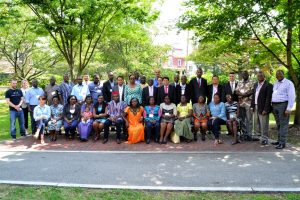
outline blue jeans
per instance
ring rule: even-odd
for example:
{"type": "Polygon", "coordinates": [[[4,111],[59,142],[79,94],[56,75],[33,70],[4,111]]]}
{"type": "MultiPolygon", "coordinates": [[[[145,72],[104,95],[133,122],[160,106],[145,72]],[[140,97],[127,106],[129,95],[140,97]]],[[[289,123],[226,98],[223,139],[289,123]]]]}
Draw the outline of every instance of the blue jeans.
{"type": "Polygon", "coordinates": [[[39,120],[35,121],[36,125],[36,128],[39,129],[40,129],[39,135],[40,134],[44,134],[44,130],[47,125],[49,121],[50,120],[44,119],[39,120]]]}
{"type": "Polygon", "coordinates": [[[16,138],[16,125],[15,127],[16,118],[18,118],[19,125],[20,129],[20,135],[25,135],[25,130],[24,117],[23,110],[19,111],[14,110],[10,110],[10,133],[12,138],[16,138]]]}
{"type": "Polygon", "coordinates": [[[155,141],[158,141],[160,133],[160,123],[161,122],[157,121],[154,123],[149,122],[151,121],[147,121],[145,122],[146,128],[146,140],[150,140],[152,128],[153,129],[155,130],[155,141]]]}

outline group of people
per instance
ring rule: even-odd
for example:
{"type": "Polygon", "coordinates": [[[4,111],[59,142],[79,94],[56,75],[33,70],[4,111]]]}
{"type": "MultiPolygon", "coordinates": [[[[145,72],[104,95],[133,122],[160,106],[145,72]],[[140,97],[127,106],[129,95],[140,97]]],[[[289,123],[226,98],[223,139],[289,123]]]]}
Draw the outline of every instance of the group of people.
{"type": "Polygon", "coordinates": [[[28,88],[28,82],[24,80],[21,84],[21,89],[17,89],[17,80],[11,80],[11,87],[6,93],[6,99],[10,109],[10,129],[12,138],[16,139],[16,131],[15,122],[18,117],[20,128],[20,134],[25,137],[28,126],[28,113],[30,113],[32,135],[41,139],[41,143],[44,143],[44,134],[46,126],[51,136],[50,141],[55,141],[63,126],[67,139],[74,139],[77,131],[81,141],[86,141],[93,132],[95,142],[100,139],[100,133],[104,131],[103,145],[107,142],[110,130],[116,129],[116,143],[121,144],[121,133],[123,132],[126,142],[131,144],[143,141],[150,143],[152,133],[154,133],[154,141],[161,144],[167,144],[170,134],[175,134],[188,142],[196,140],[199,131],[204,142],[207,131],[213,132],[215,139],[214,144],[221,144],[220,133],[220,125],[227,125],[228,133],[233,136],[233,144],[241,143],[238,132],[242,132],[244,140],[252,141],[259,139],[253,136],[261,136],[261,145],[268,145],[269,114],[273,112],[275,117],[278,131],[278,141],[273,143],[277,149],[285,148],[290,113],[295,100],[295,91],[293,83],[284,77],[284,73],[281,69],[276,72],[277,79],[274,86],[267,81],[262,71],[257,72],[257,82],[250,81],[247,70],[242,73],[243,81],[236,81],[234,72],[230,72],[228,82],[223,85],[219,85],[219,77],[214,75],[209,86],[207,80],[202,78],[203,70],[198,68],[195,77],[188,82],[186,76],[174,75],[174,82],[170,84],[169,77],[161,77],[159,69],[155,71],[155,78],[151,79],[146,83],[146,77],[136,73],[129,76],[127,85],[122,75],[115,78],[112,72],[108,74],[108,80],[101,85],[99,75],[94,75],[93,81],[89,81],[89,76],[77,77],[75,85],[69,81],[69,77],[66,73],[61,84],[57,86],[55,78],[50,78],[50,83],[44,90],[38,87],[38,80],[32,80],[32,87],[28,88]]]}

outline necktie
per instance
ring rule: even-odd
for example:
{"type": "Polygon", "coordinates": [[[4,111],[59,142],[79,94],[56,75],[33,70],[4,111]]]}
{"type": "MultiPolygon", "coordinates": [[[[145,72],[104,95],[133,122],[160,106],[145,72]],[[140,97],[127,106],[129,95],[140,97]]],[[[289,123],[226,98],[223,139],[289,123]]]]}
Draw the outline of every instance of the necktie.
{"type": "Polygon", "coordinates": [[[165,86],[165,94],[168,94],[168,86],[165,86]]]}
{"type": "Polygon", "coordinates": [[[202,80],[198,79],[198,84],[199,88],[201,85],[201,81],[202,80]]]}

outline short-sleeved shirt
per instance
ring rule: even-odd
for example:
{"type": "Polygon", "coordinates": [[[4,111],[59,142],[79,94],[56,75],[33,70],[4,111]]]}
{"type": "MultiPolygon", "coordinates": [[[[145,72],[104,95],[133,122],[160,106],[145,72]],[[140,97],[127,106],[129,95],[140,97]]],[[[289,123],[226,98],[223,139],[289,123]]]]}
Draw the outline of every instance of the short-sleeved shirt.
{"type": "MultiPolygon", "coordinates": [[[[13,105],[17,105],[21,102],[23,95],[22,91],[19,89],[10,89],[8,90],[7,90],[5,94],[5,98],[9,99],[11,103],[15,104],[13,105]]],[[[10,106],[9,105],[10,110],[12,110],[16,111],[16,109],[10,106]]]]}
{"type": "Polygon", "coordinates": [[[188,115],[190,111],[191,109],[192,111],[192,107],[191,103],[187,103],[187,105],[185,106],[181,106],[181,104],[178,104],[177,107],[177,112],[179,112],[179,117],[184,117],[188,115]]]}
{"type": "Polygon", "coordinates": [[[57,85],[51,86],[53,85],[48,84],[50,85],[47,85],[45,89],[45,93],[47,97],[47,103],[48,105],[52,105],[52,99],[55,95],[56,96],[60,95],[59,88],[59,86],[57,85]]]}

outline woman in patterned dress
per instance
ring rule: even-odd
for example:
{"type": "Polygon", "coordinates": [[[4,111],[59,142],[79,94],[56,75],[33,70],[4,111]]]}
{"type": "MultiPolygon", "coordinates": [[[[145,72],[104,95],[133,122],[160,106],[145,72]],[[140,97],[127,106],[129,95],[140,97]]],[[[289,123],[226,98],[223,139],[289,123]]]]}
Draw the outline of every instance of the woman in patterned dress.
{"type": "Polygon", "coordinates": [[[199,129],[200,129],[201,134],[202,138],[201,136],[202,141],[205,141],[205,135],[208,129],[207,124],[210,114],[208,107],[205,103],[206,100],[204,96],[202,96],[202,95],[198,97],[198,103],[195,103],[193,106],[194,125],[194,129],[196,136],[199,129]]]}
{"type": "Polygon", "coordinates": [[[51,112],[51,118],[49,122],[48,123],[48,128],[50,135],[51,136],[50,141],[56,141],[57,139],[58,132],[59,132],[62,126],[62,121],[63,107],[59,102],[59,98],[58,96],[54,96],[52,99],[52,103],[54,103],[50,106],[51,112]]]}
{"type": "Polygon", "coordinates": [[[142,102],[142,90],[140,84],[136,84],[135,81],[135,77],[134,75],[130,75],[129,77],[129,81],[128,85],[125,86],[124,98],[127,105],[129,105],[132,98],[136,98],[137,99],[139,104],[143,103],[142,102]]]}

